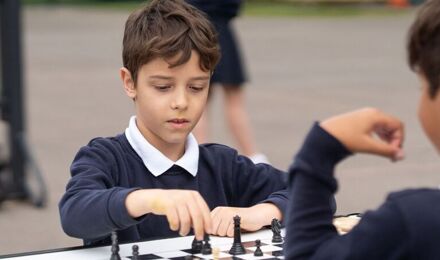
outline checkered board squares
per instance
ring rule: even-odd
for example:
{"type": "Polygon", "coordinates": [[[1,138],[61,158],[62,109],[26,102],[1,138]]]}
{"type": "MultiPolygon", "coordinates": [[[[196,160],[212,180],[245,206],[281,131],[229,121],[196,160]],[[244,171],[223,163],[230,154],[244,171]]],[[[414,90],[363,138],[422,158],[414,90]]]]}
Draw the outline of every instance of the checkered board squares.
{"type": "MultiPolygon", "coordinates": [[[[220,251],[218,257],[219,260],[224,260],[233,259],[237,260],[258,259],[284,259],[282,251],[282,244],[273,244],[268,240],[263,240],[260,247],[263,253],[263,256],[259,257],[254,256],[253,254],[256,249],[255,243],[254,241],[244,242],[242,243],[246,251],[246,254],[234,256],[228,253],[229,250],[232,245],[222,245],[218,247],[220,251]]],[[[192,254],[191,249],[182,250],[165,252],[151,254],[139,255],[139,260],[150,260],[154,259],[157,260],[163,259],[178,260],[192,260],[197,259],[201,260],[210,259],[214,259],[213,255],[192,254]]],[[[129,257],[130,259],[133,257],[129,257]]]]}

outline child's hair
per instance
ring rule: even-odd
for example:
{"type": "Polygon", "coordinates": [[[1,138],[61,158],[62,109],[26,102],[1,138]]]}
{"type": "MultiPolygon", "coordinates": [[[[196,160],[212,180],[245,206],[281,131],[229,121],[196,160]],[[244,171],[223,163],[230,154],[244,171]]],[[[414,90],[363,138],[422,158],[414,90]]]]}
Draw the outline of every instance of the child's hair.
{"type": "Polygon", "coordinates": [[[212,25],[202,12],[182,0],[153,0],[146,6],[132,13],[126,21],[123,42],[123,64],[130,72],[135,83],[137,80],[138,71],[143,65],[156,58],[163,58],[173,67],[186,63],[191,58],[191,51],[196,51],[200,57],[200,68],[204,71],[213,71],[220,57],[220,55],[216,33],[212,25]],[[178,60],[171,59],[173,57],[178,57],[178,60]]]}
{"type": "Polygon", "coordinates": [[[430,0],[424,4],[419,11],[416,19],[410,29],[408,39],[408,58],[409,64],[412,70],[422,73],[427,79],[429,83],[429,91],[431,98],[435,97],[440,86],[440,0],[430,0]]]}

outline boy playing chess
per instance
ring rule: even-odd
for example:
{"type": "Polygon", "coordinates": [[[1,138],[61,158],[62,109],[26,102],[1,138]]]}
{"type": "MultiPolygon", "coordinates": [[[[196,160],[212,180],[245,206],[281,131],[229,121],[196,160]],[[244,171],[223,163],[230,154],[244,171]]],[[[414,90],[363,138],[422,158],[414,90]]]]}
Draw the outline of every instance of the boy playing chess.
{"type": "Polygon", "coordinates": [[[266,164],[255,164],[229,147],[217,144],[198,145],[191,131],[197,123],[204,109],[208,94],[210,77],[219,58],[217,40],[213,27],[201,13],[182,0],[154,0],[143,8],[131,14],[126,22],[123,43],[123,66],[119,72],[127,96],[134,101],[136,113],[129,121],[128,129],[123,133],[111,138],[95,138],[79,150],[71,166],[71,178],[67,184],[66,191],[59,204],[62,226],[67,235],[84,239],[86,244],[110,243],[109,234],[117,229],[120,242],[134,241],[148,238],[187,235],[192,227],[197,239],[202,240],[204,233],[225,236],[233,236],[233,216],[241,215],[241,228],[252,232],[270,224],[273,218],[281,219],[287,203],[287,194],[284,173],[266,164]]]}
{"type": "MultiPolygon", "coordinates": [[[[286,236],[285,253],[287,259],[440,259],[440,189],[415,189],[396,192],[389,195],[385,203],[379,209],[365,213],[358,225],[345,235],[339,236],[332,224],[332,214],[327,202],[336,190],[337,184],[333,174],[335,165],[352,153],[365,152],[388,157],[394,160],[402,158],[403,126],[399,120],[376,109],[368,108],[330,118],[312,127],[290,170],[290,181],[292,202],[289,211],[286,236]],[[382,141],[372,136],[379,136],[382,141]]],[[[440,152],[440,99],[439,95],[440,77],[440,0],[431,0],[422,7],[409,33],[408,49],[410,66],[419,76],[422,89],[419,110],[419,119],[427,135],[436,148],[440,152]]]]}

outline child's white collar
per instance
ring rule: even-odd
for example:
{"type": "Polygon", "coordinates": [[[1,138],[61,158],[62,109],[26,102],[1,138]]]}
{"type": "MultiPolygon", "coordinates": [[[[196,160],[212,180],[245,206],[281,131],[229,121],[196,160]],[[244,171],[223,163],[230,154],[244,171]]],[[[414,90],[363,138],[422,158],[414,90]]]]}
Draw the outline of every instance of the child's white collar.
{"type": "Polygon", "coordinates": [[[178,165],[188,171],[191,175],[196,176],[198,170],[199,150],[198,144],[192,133],[189,134],[186,140],[185,149],[185,153],[180,159],[175,162],[169,159],[145,139],[139,130],[136,124],[136,116],[131,116],[128,127],[125,131],[126,138],[132,147],[142,160],[146,168],[156,177],[164,173],[174,165],[178,165]]]}

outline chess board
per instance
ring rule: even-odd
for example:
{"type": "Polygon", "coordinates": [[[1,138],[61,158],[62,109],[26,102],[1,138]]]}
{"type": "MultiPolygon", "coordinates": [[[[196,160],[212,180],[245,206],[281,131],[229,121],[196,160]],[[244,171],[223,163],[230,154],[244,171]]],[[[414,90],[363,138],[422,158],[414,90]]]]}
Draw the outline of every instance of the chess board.
{"type": "MultiPolygon", "coordinates": [[[[248,241],[242,243],[247,253],[240,255],[236,255],[234,256],[228,253],[228,252],[232,245],[218,245],[219,254],[218,254],[217,258],[213,254],[205,255],[198,253],[194,254],[191,249],[185,249],[173,251],[139,255],[139,260],[162,259],[179,260],[206,259],[217,259],[222,260],[231,259],[239,260],[250,259],[284,259],[282,249],[283,244],[281,243],[273,244],[270,239],[261,241],[261,249],[264,255],[259,257],[254,256],[254,252],[256,248],[255,241],[248,241]]],[[[131,255],[127,258],[131,259],[131,255]]]]}
{"type": "MultiPolygon", "coordinates": [[[[191,246],[194,236],[146,241],[135,243],[119,244],[120,249],[119,254],[123,260],[130,260],[132,256],[132,246],[136,244],[139,248],[139,259],[207,259],[214,259],[214,255],[191,254],[191,246]]],[[[271,230],[267,229],[256,232],[241,234],[241,240],[246,251],[246,254],[233,256],[228,253],[233,243],[233,238],[211,236],[210,240],[212,248],[218,248],[220,252],[218,258],[223,260],[230,259],[285,259],[282,255],[282,244],[275,244],[271,242],[272,236],[271,230]],[[261,240],[261,249],[263,252],[263,256],[257,257],[253,255],[255,248],[255,240],[261,240]]],[[[102,246],[104,247],[85,248],[61,249],[51,250],[43,252],[35,252],[3,257],[0,256],[0,259],[27,260],[76,260],[80,259],[97,260],[108,260],[111,255],[111,246],[102,246]]],[[[284,230],[282,230],[282,235],[284,238],[284,230]]]]}

